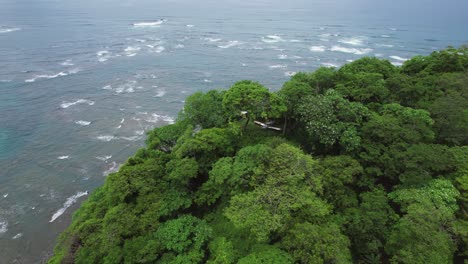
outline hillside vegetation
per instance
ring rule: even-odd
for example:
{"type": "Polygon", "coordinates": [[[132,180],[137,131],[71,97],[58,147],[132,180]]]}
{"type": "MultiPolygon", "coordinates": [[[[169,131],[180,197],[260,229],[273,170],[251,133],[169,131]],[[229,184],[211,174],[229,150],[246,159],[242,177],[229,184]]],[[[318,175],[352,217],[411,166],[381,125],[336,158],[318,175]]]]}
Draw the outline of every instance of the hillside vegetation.
{"type": "Polygon", "coordinates": [[[119,171],[108,176],[103,186],[95,190],[74,215],[72,224],[61,236],[50,263],[208,263],[212,264],[291,263],[462,263],[468,252],[468,47],[448,49],[413,58],[400,67],[393,66],[389,61],[366,57],[345,65],[338,69],[322,67],[312,73],[297,73],[275,93],[255,81],[239,81],[228,89],[194,93],[188,98],[175,124],[157,128],[147,134],[147,146],[141,149],[122,166],[119,171]],[[282,129],[278,131],[255,125],[254,120],[282,129]]]}

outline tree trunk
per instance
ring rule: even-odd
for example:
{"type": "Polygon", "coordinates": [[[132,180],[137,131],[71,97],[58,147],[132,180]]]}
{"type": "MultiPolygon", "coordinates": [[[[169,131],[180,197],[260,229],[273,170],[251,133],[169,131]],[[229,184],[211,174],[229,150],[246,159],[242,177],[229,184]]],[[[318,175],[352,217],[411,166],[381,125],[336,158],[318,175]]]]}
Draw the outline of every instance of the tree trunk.
{"type": "Polygon", "coordinates": [[[285,116],[283,128],[283,135],[287,134],[286,133],[287,121],[287,116],[285,116]]]}
{"type": "Polygon", "coordinates": [[[248,124],[250,120],[250,117],[247,117],[247,120],[244,126],[243,130],[245,131],[248,124]]]}

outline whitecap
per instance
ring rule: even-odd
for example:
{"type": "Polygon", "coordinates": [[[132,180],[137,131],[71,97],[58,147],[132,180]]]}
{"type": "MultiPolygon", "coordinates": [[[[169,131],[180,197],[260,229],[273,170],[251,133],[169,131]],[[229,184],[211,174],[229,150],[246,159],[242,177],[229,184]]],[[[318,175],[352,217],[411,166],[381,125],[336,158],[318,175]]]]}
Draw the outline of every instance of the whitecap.
{"type": "Polygon", "coordinates": [[[103,176],[107,176],[112,173],[114,173],[118,171],[121,165],[122,164],[119,164],[114,161],[113,160],[109,168],[103,172],[103,176]]]}
{"type": "Polygon", "coordinates": [[[108,60],[111,56],[110,54],[111,54],[110,52],[106,50],[101,50],[103,51],[98,51],[96,54],[98,58],[99,63],[100,62],[104,62],[108,60]]]}
{"type": "Polygon", "coordinates": [[[135,141],[141,138],[140,136],[131,136],[129,137],[119,137],[122,139],[129,141],[135,141]]]}
{"type": "Polygon", "coordinates": [[[114,137],[116,136],[110,135],[100,135],[96,137],[97,139],[101,141],[108,142],[116,138],[114,137]]]}
{"type": "Polygon", "coordinates": [[[178,44],[174,46],[174,48],[179,49],[186,47],[182,44],[178,44]]]}
{"type": "Polygon", "coordinates": [[[162,24],[168,20],[162,19],[161,19],[157,21],[151,21],[143,22],[133,23],[133,26],[136,27],[157,27],[161,25],[162,24]]]}
{"type": "Polygon", "coordinates": [[[2,234],[8,231],[8,222],[6,221],[0,221],[0,234],[2,234]]]}
{"type": "Polygon", "coordinates": [[[249,65],[245,63],[241,63],[241,66],[246,67],[249,65]]]}
{"type": "Polygon", "coordinates": [[[59,64],[61,65],[64,66],[73,66],[74,64],[73,65],[72,60],[68,59],[63,62],[59,64]]]}
{"type": "Polygon", "coordinates": [[[218,42],[222,40],[219,38],[215,38],[207,37],[209,38],[204,38],[204,40],[206,40],[210,42],[218,42]]]}
{"type": "Polygon", "coordinates": [[[106,155],[104,156],[97,156],[96,159],[106,162],[113,157],[111,156],[113,155],[106,155]]]}
{"type": "Polygon", "coordinates": [[[166,49],[162,46],[157,46],[154,50],[153,48],[153,52],[158,53],[160,53],[164,51],[166,49]]]}
{"type": "Polygon", "coordinates": [[[63,155],[65,156],[61,156],[57,157],[57,159],[62,160],[68,159],[70,157],[67,155],[63,155]]]}
{"type": "Polygon", "coordinates": [[[328,62],[324,63],[320,63],[324,66],[327,67],[334,67],[335,68],[340,67],[336,64],[332,63],[326,63],[328,62]]]}
{"type": "Polygon", "coordinates": [[[122,118],[121,122],[120,120],[120,124],[123,124],[125,120],[125,118],[122,118]]]}
{"type": "Polygon", "coordinates": [[[297,72],[292,71],[288,71],[284,73],[285,76],[290,77],[294,76],[296,73],[297,72]]]}
{"type": "Polygon", "coordinates": [[[107,85],[103,87],[102,88],[102,89],[107,90],[112,90],[112,86],[111,85],[107,85]]]}
{"type": "Polygon", "coordinates": [[[138,54],[136,53],[141,50],[141,47],[129,46],[128,47],[124,49],[125,55],[128,57],[132,57],[138,54]]]}
{"type": "Polygon", "coordinates": [[[191,28],[195,27],[195,26],[191,24],[187,24],[189,25],[186,25],[186,27],[191,28]]]}
{"type": "Polygon", "coordinates": [[[115,91],[117,94],[124,93],[131,93],[135,92],[135,87],[137,83],[135,80],[130,80],[132,81],[128,81],[124,84],[120,85],[116,88],[115,87],[115,91]]]}
{"type": "Polygon", "coordinates": [[[381,35],[382,38],[390,38],[392,36],[386,35],[381,35]]]}
{"type": "Polygon", "coordinates": [[[358,55],[363,55],[368,53],[372,51],[372,49],[368,48],[361,48],[363,49],[355,48],[349,48],[337,45],[335,45],[329,50],[333,51],[346,53],[350,53],[358,55]]]}
{"type": "Polygon", "coordinates": [[[202,80],[206,83],[212,83],[212,81],[208,79],[207,79],[202,80]]]}
{"type": "Polygon", "coordinates": [[[8,33],[21,30],[21,28],[0,28],[0,34],[7,33],[8,33]]]}
{"type": "Polygon", "coordinates": [[[9,194],[7,193],[2,196],[5,198],[7,198],[9,194]]]}
{"type": "Polygon", "coordinates": [[[360,37],[345,38],[338,40],[338,42],[355,46],[361,46],[365,43],[363,42],[367,39],[365,37],[359,36],[360,37]]]}
{"type": "Polygon", "coordinates": [[[163,97],[166,93],[166,91],[162,90],[158,90],[160,91],[157,91],[156,95],[153,97],[163,97]]]}
{"type": "Polygon", "coordinates": [[[262,41],[266,43],[271,43],[284,42],[285,40],[279,36],[275,35],[269,35],[265,37],[262,37],[262,41]]]}
{"type": "Polygon", "coordinates": [[[78,120],[79,121],[75,121],[75,124],[83,126],[87,126],[91,124],[91,123],[90,121],[78,120]]]}
{"type": "Polygon", "coordinates": [[[166,115],[160,115],[156,113],[153,113],[149,118],[145,119],[146,122],[153,123],[162,122],[160,121],[166,122],[170,124],[173,124],[175,120],[171,117],[166,115]]]}
{"type": "Polygon", "coordinates": [[[53,79],[59,77],[67,76],[67,75],[76,73],[80,70],[75,69],[74,71],[58,72],[60,73],[48,75],[47,74],[41,75],[36,75],[30,79],[26,79],[25,82],[29,83],[34,82],[38,79],[53,79]]]}
{"type": "Polygon", "coordinates": [[[325,46],[313,46],[309,48],[310,51],[315,52],[323,52],[327,49],[326,48],[325,46]]]}
{"type": "Polygon", "coordinates": [[[71,106],[78,104],[87,104],[91,106],[95,104],[95,102],[90,100],[84,99],[78,99],[77,101],[71,102],[64,102],[59,106],[64,109],[65,109],[71,106]]]}
{"type": "Polygon", "coordinates": [[[139,136],[144,135],[145,131],[143,130],[137,130],[136,129],[135,134],[139,136]]]}
{"type": "Polygon", "coordinates": [[[409,59],[398,56],[388,56],[391,58],[395,60],[402,61],[403,62],[408,60],[409,59]]]}
{"type": "Polygon", "coordinates": [[[302,42],[301,40],[293,39],[289,41],[295,43],[302,42]]]}
{"type": "Polygon", "coordinates": [[[219,48],[227,49],[228,48],[236,46],[240,44],[240,42],[236,40],[232,41],[230,41],[225,45],[218,45],[219,48]]]}
{"type": "Polygon", "coordinates": [[[21,237],[24,235],[22,233],[19,233],[17,234],[11,238],[15,240],[16,239],[22,238],[21,237]]]}
{"type": "Polygon", "coordinates": [[[283,54],[279,54],[281,55],[278,55],[278,59],[279,59],[283,60],[288,58],[288,55],[283,54]]]}
{"type": "Polygon", "coordinates": [[[272,69],[287,68],[287,65],[272,65],[268,67],[272,69]]]}
{"type": "Polygon", "coordinates": [[[84,192],[79,192],[76,194],[68,198],[67,199],[62,208],[60,208],[57,212],[53,214],[50,221],[48,222],[52,222],[54,221],[59,217],[71,206],[75,203],[76,203],[77,199],[83,196],[88,195],[88,192],[86,191],[84,192]]]}
{"type": "Polygon", "coordinates": [[[376,46],[381,47],[391,48],[395,46],[394,45],[388,44],[376,44],[376,46]]]}

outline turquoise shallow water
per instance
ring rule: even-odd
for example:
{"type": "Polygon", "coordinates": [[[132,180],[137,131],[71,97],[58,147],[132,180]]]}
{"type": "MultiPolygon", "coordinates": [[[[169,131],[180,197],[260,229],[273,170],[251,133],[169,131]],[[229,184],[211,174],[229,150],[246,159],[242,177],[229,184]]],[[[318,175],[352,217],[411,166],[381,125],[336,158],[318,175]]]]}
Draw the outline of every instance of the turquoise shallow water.
{"type": "Polygon", "coordinates": [[[171,123],[183,105],[184,98],[195,91],[229,87],[235,80],[250,79],[259,81],[275,91],[296,71],[311,71],[321,66],[339,66],[363,56],[375,56],[386,59],[397,65],[414,55],[423,55],[450,45],[458,46],[468,42],[467,18],[468,4],[461,1],[386,1],[380,4],[370,0],[300,1],[236,1],[193,1],[183,0],[131,1],[108,1],[0,0],[0,263],[37,263],[49,253],[57,236],[70,222],[71,214],[86,197],[86,193],[101,185],[109,172],[113,171],[143,144],[145,132],[154,127],[171,123]]]}

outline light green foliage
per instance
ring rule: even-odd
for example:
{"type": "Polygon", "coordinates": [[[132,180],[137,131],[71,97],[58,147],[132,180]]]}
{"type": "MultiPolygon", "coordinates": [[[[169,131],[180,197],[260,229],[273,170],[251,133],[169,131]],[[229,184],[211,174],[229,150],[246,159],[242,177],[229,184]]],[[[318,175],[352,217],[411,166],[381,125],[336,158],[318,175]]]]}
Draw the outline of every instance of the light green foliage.
{"type": "Polygon", "coordinates": [[[204,252],[203,248],[208,242],[211,237],[212,230],[204,221],[189,215],[183,215],[174,220],[170,220],[162,224],[155,234],[155,237],[159,242],[165,253],[173,253],[176,255],[175,259],[170,261],[176,263],[183,260],[197,263],[201,261],[204,256],[204,252]]]}
{"type": "Polygon", "coordinates": [[[241,111],[246,111],[249,113],[249,117],[254,119],[259,118],[267,119],[280,117],[287,109],[280,97],[274,93],[270,93],[267,88],[256,82],[250,81],[241,81],[234,84],[225,94],[223,100],[223,108],[232,121],[240,116],[241,111]]]}
{"type": "Polygon", "coordinates": [[[287,233],[280,244],[283,249],[291,254],[296,263],[322,264],[329,263],[335,263],[339,264],[344,263],[351,263],[351,254],[349,248],[350,244],[349,240],[340,230],[339,226],[332,222],[318,225],[307,222],[294,225],[287,233]]]}
{"type": "Polygon", "coordinates": [[[261,245],[254,248],[253,252],[246,256],[242,258],[238,261],[238,264],[292,264],[293,262],[291,256],[277,247],[266,245],[261,245]]]}
{"type": "Polygon", "coordinates": [[[221,91],[212,90],[206,93],[198,92],[193,94],[186,99],[183,111],[183,117],[188,119],[194,126],[199,125],[203,128],[221,127],[227,124],[227,119],[223,111],[222,104],[223,97],[225,92],[221,91]]]}
{"type": "Polygon", "coordinates": [[[225,237],[218,237],[211,241],[209,245],[210,253],[210,259],[206,262],[209,264],[228,264],[235,263],[236,258],[236,254],[237,255],[232,242],[227,240],[225,237]]]}
{"type": "Polygon", "coordinates": [[[284,144],[277,147],[271,156],[269,166],[265,168],[266,174],[262,184],[257,187],[252,191],[233,196],[230,201],[230,205],[225,212],[226,216],[238,227],[243,228],[247,228],[256,236],[259,241],[268,241],[271,233],[280,230],[291,218],[294,213],[302,210],[306,210],[308,215],[312,217],[325,215],[329,213],[329,206],[315,195],[322,190],[321,179],[314,175],[314,169],[317,165],[311,158],[303,154],[300,150],[288,145],[284,144]]]}

